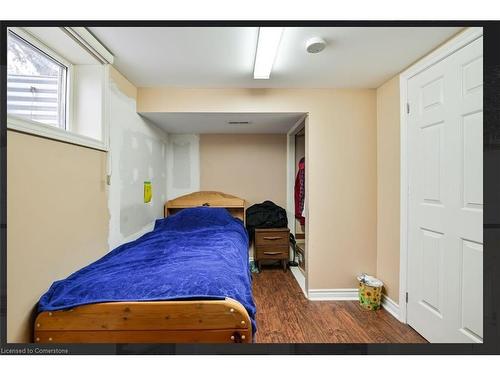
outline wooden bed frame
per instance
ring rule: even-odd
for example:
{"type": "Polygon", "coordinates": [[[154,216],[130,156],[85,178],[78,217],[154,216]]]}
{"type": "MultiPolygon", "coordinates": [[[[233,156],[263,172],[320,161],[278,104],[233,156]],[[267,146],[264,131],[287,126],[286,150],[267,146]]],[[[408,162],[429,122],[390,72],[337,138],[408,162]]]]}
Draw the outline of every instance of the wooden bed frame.
{"type": "Polygon", "coordinates": [[[246,202],[242,199],[225,193],[212,191],[200,191],[185,195],[169,201],[167,201],[164,207],[164,216],[166,217],[185,208],[201,206],[219,207],[226,208],[233,216],[245,221],[245,210],[246,202]]]}
{"type": "MultiPolygon", "coordinates": [[[[230,298],[222,300],[116,302],[87,304],[67,310],[40,313],[36,318],[34,329],[34,342],[39,343],[248,343],[252,342],[252,329],[250,317],[241,303],[230,298]]],[[[244,220],[245,214],[245,200],[219,192],[197,192],[168,201],[165,205],[165,216],[172,214],[184,208],[204,205],[227,208],[234,216],[244,220]]]]}

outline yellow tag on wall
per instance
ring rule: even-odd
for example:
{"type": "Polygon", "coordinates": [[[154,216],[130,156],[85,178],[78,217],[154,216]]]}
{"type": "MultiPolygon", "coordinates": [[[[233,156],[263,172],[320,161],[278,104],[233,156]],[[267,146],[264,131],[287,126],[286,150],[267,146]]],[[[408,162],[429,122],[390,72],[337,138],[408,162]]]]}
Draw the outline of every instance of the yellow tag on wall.
{"type": "Polygon", "coordinates": [[[151,201],[152,197],[152,189],[151,182],[149,181],[145,181],[144,184],[144,203],[148,203],[151,201]]]}

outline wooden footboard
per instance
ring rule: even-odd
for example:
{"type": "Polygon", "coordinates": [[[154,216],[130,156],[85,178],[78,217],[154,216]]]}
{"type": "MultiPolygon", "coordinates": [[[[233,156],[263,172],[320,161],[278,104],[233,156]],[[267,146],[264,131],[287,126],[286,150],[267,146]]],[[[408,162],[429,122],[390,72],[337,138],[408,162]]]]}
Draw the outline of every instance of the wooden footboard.
{"type": "Polygon", "coordinates": [[[224,300],[180,301],[124,302],[99,303],[80,306],[73,309],[39,313],[36,319],[34,330],[34,340],[38,343],[240,343],[252,343],[252,330],[250,318],[245,308],[238,302],[228,297],[224,300]]]}

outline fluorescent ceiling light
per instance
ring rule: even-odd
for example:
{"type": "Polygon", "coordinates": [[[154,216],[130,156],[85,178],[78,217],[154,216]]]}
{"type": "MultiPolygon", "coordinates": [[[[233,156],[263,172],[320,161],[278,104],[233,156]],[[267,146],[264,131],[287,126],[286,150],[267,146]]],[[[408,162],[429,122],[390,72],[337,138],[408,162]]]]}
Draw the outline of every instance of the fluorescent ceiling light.
{"type": "Polygon", "coordinates": [[[259,31],[257,48],[254,67],[254,79],[269,79],[272,68],[279,46],[284,27],[260,27],[259,31]]]}

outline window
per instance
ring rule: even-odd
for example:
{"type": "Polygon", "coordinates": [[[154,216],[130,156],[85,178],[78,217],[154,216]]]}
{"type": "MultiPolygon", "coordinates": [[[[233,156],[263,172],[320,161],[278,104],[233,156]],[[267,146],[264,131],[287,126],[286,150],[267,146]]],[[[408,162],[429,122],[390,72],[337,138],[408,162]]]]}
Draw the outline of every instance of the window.
{"type": "Polygon", "coordinates": [[[8,27],[7,60],[7,129],[106,151],[109,147],[108,100],[109,64],[113,63],[113,57],[85,28],[77,27],[8,27]]]}
{"type": "Polygon", "coordinates": [[[10,30],[8,34],[7,71],[7,111],[9,115],[36,122],[60,128],[66,130],[67,124],[68,71],[68,67],[47,54],[10,30]]]}

